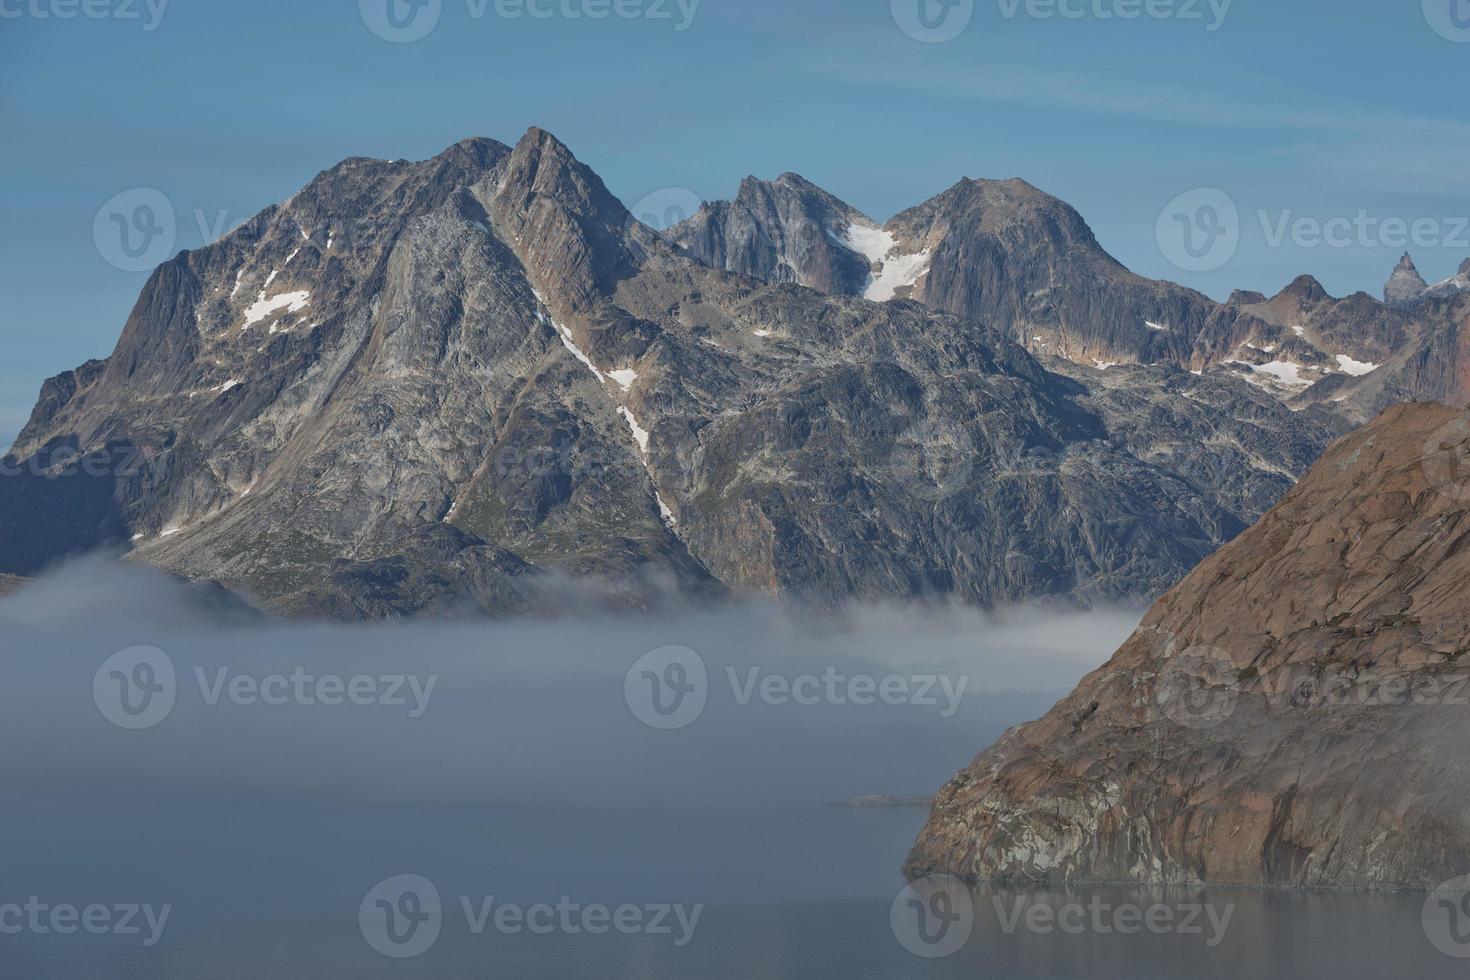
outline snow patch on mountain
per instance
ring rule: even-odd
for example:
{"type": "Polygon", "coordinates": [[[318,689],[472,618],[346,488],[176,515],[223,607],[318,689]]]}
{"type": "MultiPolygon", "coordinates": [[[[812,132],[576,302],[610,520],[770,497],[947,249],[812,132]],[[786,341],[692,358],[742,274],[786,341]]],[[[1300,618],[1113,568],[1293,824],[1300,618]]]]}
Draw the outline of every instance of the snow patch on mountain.
{"type": "Polygon", "coordinates": [[[1373,363],[1358,361],[1345,354],[1337,354],[1336,359],[1340,372],[1356,377],[1368,374],[1377,369],[1381,365],[1373,363]]]}
{"type": "Polygon", "coordinates": [[[296,313],[309,306],[310,292],[305,290],[282,293],[266,299],[263,289],[260,298],[245,310],[245,327],[248,328],[282,310],[292,313],[296,313]]]}
{"type": "Polygon", "coordinates": [[[852,222],[839,240],[842,244],[866,258],[872,266],[878,267],[878,272],[872,273],[863,298],[880,302],[893,299],[900,289],[913,287],[928,270],[932,257],[931,251],[893,255],[898,246],[897,237],[881,228],[852,222]]]}
{"type": "Polygon", "coordinates": [[[640,425],[630,410],[623,406],[619,406],[617,410],[627,423],[642,453],[647,455],[650,433],[640,425]]]}

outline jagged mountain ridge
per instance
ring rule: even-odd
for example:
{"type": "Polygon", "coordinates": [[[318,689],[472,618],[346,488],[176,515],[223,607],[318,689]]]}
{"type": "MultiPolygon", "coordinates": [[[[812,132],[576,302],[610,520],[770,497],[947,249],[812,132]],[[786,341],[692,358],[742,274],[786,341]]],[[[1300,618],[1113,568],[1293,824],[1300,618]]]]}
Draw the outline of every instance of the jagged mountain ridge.
{"type": "MultiPolygon", "coordinates": [[[[1325,445],[1332,425],[1324,415],[1292,412],[1246,385],[1157,366],[1079,381],[1050,371],[1020,347],[982,325],[909,302],[876,303],[710,269],[633,219],[593,173],[548,133],[533,129],[515,146],[470,139],[421,164],[348,159],[218,243],[168,261],[150,278],[111,357],[50,380],[10,459],[25,475],[0,482],[0,572],[29,576],[67,553],[130,544],[132,557],[195,580],[217,581],[280,613],[371,618],[474,608],[495,613],[548,607],[558,579],[594,579],[620,603],[645,604],[672,588],[699,597],[749,591],[807,602],[922,596],[989,604],[1029,599],[1134,600],[1156,594],[1274,503],[1325,445]],[[105,464],[58,475],[73,453],[105,464]]],[[[788,249],[797,270],[823,268],[788,249]]]]}
{"type": "Polygon", "coordinates": [[[1400,405],[1335,445],[1279,506],[1164,596],[1114,657],[1039,721],[1010,730],[943,789],[907,864],[911,876],[945,871],[974,879],[1428,888],[1470,870],[1469,768],[1463,763],[1467,587],[1466,542],[1470,529],[1470,414],[1439,405],[1400,405]]]}
{"type": "Polygon", "coordinates": [[[964,180],[932,199],[880,225],[799,176],[788,174],[771,183],[747,177],[735,201],[712,203],[667,234],[705,263],[762,279],[782,241],[811,242],[806,251],[823,256],[825,267],[866,267],[867,277],[799,275],[796,281],[836,295],[865,295],[871,299],[913,298],[946,312],[983,322],[1030,349],[1088,363],[1170,363],[1189,367],[1195,338],[1206,326],[1219,305],[1192,290],[1134,275],[1104,251],[1074,208],[1021,180],[964,180]],[[760,207],[764,201],[778,202],[777,208],[760,207]]]}
{"type": "Polygon", "coordinates": [[[1021,180],[966,180],[881,226],[803,178],[788,174],[771,183],[748,177],[734,202],[716,202],[669,232],[669,237],[705,263],[767,279],[774,243],[800,238],[825,270],[867,263],[871,274],[856,282],[849,276],[796,275],[796,281],[834,294],[917,299],[935,308],[984,322],[1031,350],[1090,368],[1156,363],[1234,374],[1299,408],[1315,405],[1353,425],[1365,422],[1389,404],[1418,397],[1464,403],[1470,392],[1453,373],[1434,370],[1447,351],[1457,351],[1463,309],[1452,302],[1470,287],[1470,260],[1454,279],[1429,288],[1405,255],[1381,302],[1361,292],[1342,299],[1330,297],[1316,280],[1304,275],[1273,297],[1238,290],[1224,305],[1185,287],[1136,276],[1104,250],[1077,210],[1021,180]],[[759,201],[777,201],[785,206],[756,208],[759,201]],[[1383,376],[1362,380],[1387,364],[1383,376]]]}

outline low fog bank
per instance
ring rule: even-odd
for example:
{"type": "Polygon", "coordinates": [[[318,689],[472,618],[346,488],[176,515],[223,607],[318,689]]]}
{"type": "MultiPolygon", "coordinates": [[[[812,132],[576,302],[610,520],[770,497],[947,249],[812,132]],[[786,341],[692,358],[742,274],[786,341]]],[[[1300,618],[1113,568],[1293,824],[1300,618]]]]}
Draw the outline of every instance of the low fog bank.
{"type": "Polygon", "coordinates": [[[14,888],[55,891],[58,881],[92,893],[124,881],[188,901],[340,903],[391,873],[421,872],[507,894],[695,897],[882,894],[889,889],[924,809],[855,810],[831,805],[866,795],[928,796],[1009,726],[1037,716],[1110,655],[1138,622],[1136,611],[1072,615],[866,608],[817,623],[759,602],[665,618],[607,617],[545,622],[465,622],[364,626],[213,622],[188,589],[146,569],[89,560],[69,565],[0,602],[6,673],[0,703],[8,751],[0,759],[8,799],[0,829],[15,844],[0,868],[14,888]]]}

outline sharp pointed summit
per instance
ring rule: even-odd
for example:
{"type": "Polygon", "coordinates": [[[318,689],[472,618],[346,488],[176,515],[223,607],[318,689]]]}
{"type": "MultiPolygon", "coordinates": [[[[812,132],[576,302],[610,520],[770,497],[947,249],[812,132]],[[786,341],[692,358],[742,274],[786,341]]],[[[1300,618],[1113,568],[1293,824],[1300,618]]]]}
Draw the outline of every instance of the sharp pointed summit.
{"type": "Polygon", "coordinates": [[[1420,297],[1428,289],[1428,284],[1420,274],[1410,254],[1405,253],[1391,275],[1384,288],[1383,294],[1385,302],[1394,305],[1408,303],[1420,297]]]}

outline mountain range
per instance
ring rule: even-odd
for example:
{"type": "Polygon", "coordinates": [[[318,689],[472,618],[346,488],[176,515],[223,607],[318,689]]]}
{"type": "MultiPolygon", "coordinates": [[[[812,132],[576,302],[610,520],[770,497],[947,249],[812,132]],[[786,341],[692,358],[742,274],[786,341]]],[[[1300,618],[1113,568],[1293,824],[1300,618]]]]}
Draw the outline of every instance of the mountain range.
{"type": "Polygon", "coordinates": [[[1021,181],[966,181],[881,226],[796,175],[744,182],[735,201],[711,204],[664,236],[636,221],[595,174],[549,133],[533,128],[515,145],[471,138],[422,163],[349,158],[213,244],[173,257],[151,275],[110,356],[48,380],[0,478],[0,575],[31,576],[69,555],[109,548],[191,580],[218,584],[277,614],[371,619],[472,610],[496,614],[564,609],[571,599],[630,608],[754,593],[826,607],[860,599],[920,598],[970,603],[1150,601],[1269,510],[1334,438],[1399,400],[1466,397],[1461,336],[1470,296],[1432,291],[1386,304],[1360,294],[1339,301],[1305,278],[1273,298],[1241,293],[1222,305],[1182,286],[1139,278],[1105,253],[1075,210],[1021,181]]]}
{"type": "Polygon", "coordinates": [[[950,873],[970,879],[1244,884],[1427,890],[1470,870],[1470,770],[1464,763],[1470,621],[1470,414],[1436,404],[1396,406],[1330,448],[1310,474],[1260,523],[1212,556],[1160,600],[1114,657],[1039,721],[1010,730],[944,788],[908,861],[909,874],[950,873]]]}
{"type": "Polygon", "coordinates": [[[1231,373],[1269,390],[1296,409],[1318,404],[1350,425],[1362,424],[1392,404],[1413,400],[1439,400],[1461,405],[1470,399],[1470,360],[1461,337],[1470,322],[1470,258],[1456,276],[1430,288],[1405,255],[1380,301],[1363,292],[1336,299],[1309,275],[1297,279],[1273,297],[1241,289],[1222,304],[1186,287],[1136,276],[1103,249],[1077,210],[1021,180],[963,180],[931,200],[880,225],[794,173],[770,182],[747,178],[733,201],[712,203],[671,231],[672,237],[703,262],[772,282],[796,282],[835,295],[914,298],[936,309],[985,323],[1032,352],[1103,369],[1129,364],[1166,364],[1198,372],[1231,373]]]}

